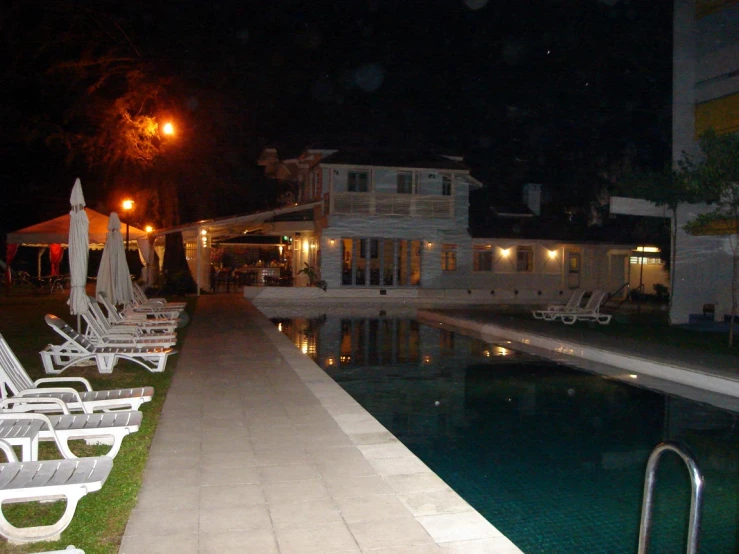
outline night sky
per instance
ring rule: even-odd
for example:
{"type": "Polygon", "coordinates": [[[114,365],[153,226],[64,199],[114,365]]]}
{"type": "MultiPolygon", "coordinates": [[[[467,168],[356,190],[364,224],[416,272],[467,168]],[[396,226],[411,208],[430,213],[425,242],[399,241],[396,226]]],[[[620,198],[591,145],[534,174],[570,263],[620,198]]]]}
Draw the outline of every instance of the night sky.
{"type": "Polygon", "coordinates": [[[479,201],[494,202],[516,197],[523,182],[543,182],[557,206],[586,201],[628,167],[660,167],[669,161],[671,67],[671,2],[656,0],[424,0],[367,0],[240,2],[133,2],[100,2],[93,3],[16,1],[0,17],[4,87],[0,95],[0,114],[5,123],[0,145],[4,161],[0,176],[5,196],[0,231],[7,231],[68,211],[68,196],[75,178],[81,176],[90,207],[111,210],[119,191],[144,178],[91,166],[49,138],[55,129],[94,129],[95,119],[80,124],[79,107],[114,101],[116,92],[111,85],[104,94],[90,92],[48,73],[48,67],[73,59],[79,52],[102,51],[108,35],[146,64],[147,71],[167,83],[152,110],[173,117],[181,129],[166,169],[177,183],[182,221],[241,213],[266,207],[274,196],[275,183],[265,182],[254,160],[263,146],[276,144],[293,153],[302,145],[370,144],[405,149],[422,149],[464,155],[486,187],[479,201]]]}

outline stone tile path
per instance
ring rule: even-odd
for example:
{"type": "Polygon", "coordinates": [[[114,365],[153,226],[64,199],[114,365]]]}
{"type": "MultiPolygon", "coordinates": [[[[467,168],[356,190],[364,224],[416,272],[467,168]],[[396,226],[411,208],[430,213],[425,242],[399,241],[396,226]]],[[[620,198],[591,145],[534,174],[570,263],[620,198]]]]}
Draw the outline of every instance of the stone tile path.
{"type": "Polygon", "coordinates": [[[157,429],[136,508],[132,512],[120,550],[124,554],[254,553],[261,554],[366,553],[381,554],[478,553],[509,554],[521,552],[465,502],[289,341],[247,300],[237,295],[201,296],[157,429]]]}

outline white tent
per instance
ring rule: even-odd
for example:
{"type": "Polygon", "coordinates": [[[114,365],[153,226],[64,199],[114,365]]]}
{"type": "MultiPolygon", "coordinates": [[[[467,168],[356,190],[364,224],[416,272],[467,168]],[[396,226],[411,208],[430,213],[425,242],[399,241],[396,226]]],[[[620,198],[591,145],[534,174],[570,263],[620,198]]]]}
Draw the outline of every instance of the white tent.
{"type": "MultiPolygon", "coordinates": [[[[7,243],[25,246],[47,247],[51,244],[59,244],[65,247],[69,245],[70,214],[68,212],[63,215],[7,234],[7,243]]],[[[98,250],[103,249],[108,231],[109,216],[100,213],[85,207],[89,222],[89,237],[90,249],[98,250]]],[[[136,240],[146,236],[146,232],[131,225],[128,230],[130,241],[130,248],[138,248],[136,240]]],[[[124,223],[121,228],[125,238],[126,227],[124,223]]]]}

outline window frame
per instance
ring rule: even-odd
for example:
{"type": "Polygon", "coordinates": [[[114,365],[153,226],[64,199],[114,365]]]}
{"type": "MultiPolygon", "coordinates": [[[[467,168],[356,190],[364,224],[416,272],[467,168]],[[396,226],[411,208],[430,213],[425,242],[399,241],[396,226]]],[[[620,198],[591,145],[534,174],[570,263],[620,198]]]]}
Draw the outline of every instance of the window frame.
{"type": "Polygon", "coordinates": [[[457,244],[442,244],[441,255],[441,267],[442,271],[450,272],[457,271],[457,244]]]}
{"type": "Polygon", "coordinates": [[[520,246],[516,248],[516,272],[521,273],[534,273],[534,251],[532,246],[520,246]],[[522,258],[522,254],[526,254],[525,258],[522,258]]]}
{"type": "Polygon", "coordinates": [[[449,173],[441,173],[442,180],[441,189],[441,196],[451,196],[452,186],[452,175],[449,173]]]}
{"type": "Polygon", "coordinates": [[[414,171],[397,171],[396,176],[396,194],[413,194],[414,190],[414,171]],[[403,190],[401,190],[401,177],[408,177],[409,180],[403,179],[403,190]]]}
{"type": "Polygon", "coordinates": [[[347,173],[347,192],[353,192],[364,193],[369,192],[369,172],[365,170],[349,170],[347,173]],[[363,184],[359,178],[360,177],[364,178],[363,184]],[[364,184],[363,191],[361,185],[364,184]]]}
{"type": "Polygon", "coordinates": [[[493,254],[492,247],[479,245],[474,245],[473,250],[473,272],[483,273],[492,272],[493,270],[493,254]]]}

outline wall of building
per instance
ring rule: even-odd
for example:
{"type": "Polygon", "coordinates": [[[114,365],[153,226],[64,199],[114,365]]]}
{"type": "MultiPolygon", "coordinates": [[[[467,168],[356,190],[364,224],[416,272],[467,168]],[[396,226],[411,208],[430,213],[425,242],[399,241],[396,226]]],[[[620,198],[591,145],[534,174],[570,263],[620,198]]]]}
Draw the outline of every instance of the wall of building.
{"type": "MultiPolygon", "coordinates": [[[[421,259],[421,288],[468,288],[471,271],[471,240],[467,231],[469,214],[469,185],[455,179],[452,190],[454,205],[453,218],[430,218],[414,217],[329,215],[321,239],[321,275],[330,287],[341,287],[342,250],[340,242],[342,238],[360,239],[364,238],[420,240],[422,244],[421,259]],[[443,244],[454,244],[457,248],[457,271],[441,271],[441,249],[443,244]]],[[[391,193],[396,190],[396,171],[389,169],[374,169],[374,191],[391,193]]],[[[332,176],[332,186],[339,191],[346,191],[346,176],[349,170],[335,169],[332,176]]]]}
{"type": "MultiPolygon", "coordinates": [[[[739,130],[739,24],[739,4],[735,2],[695,0],[674,0],[673,72],[673,160],[680,160],[684,153],[697,153],[697,136],[711,125],[720,132],[734,132],[739,130]]],[[[716,304],[716,319],[723,319],[723,315],[731,312],[731,272],[732,250],[730,241],[737,239],[724,236],[690,236],[682,230],[683,225],[702,212],[712,211],[705,205],[680,206],[676,219],[677,235],[673,247],[676,256],[674,273],[670,319],[673,324],[687,323],[691,314],[703,314],[703,304],[716,304]]]]}
{"type": "Polygon", "coordinates": [[[474,239],[473,245],[488,248],[492,252],[492,271],[472,271],[469,288],[476,290],[485,289],[495,291],[495,295],[511,293],[532,298],[550,299],[565,295],[572,289],[603,290],[614,294],[629,278],[627,262],[632,247],[625,245],[559,243],[552,241],[485,239],[474,239]],[[517,266],[517,258],[516,251],[518,247],[532,248],[534,258],[532,271],[518,271],[517,266]],[[580,269],[572,277],[568,263],[570,253],[579,254],[580,269]]]}
{"type": "Polygon", "coordinates": [[[710,127],[714,128],[718,133],[739,131],[739,4],[732,2],[717,2],[708,9],[703,9],[705,3],[692,0],[674,0],[673,43],[673,160],[679,160],[684,152],[692,154],[697,153],[697,138],[710,127]]]}
{"type": "Polygon", "coordinates": [[[673,295],[669,320],[674,324],[688,323],[690,314],[703,314],[703,304],[715,304],[715,319],[723,320],[724,314],[731,314],[731,274],[733,254],[731,244],[737,240],[737,236],[694,236],[687,234],[682,227],[698,215],[713,210],[707,205],[685,205],[678,208],[677,221],[678,229],[676,241],[675,278],[673,284],[673,295]]]}

